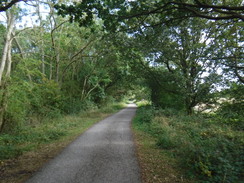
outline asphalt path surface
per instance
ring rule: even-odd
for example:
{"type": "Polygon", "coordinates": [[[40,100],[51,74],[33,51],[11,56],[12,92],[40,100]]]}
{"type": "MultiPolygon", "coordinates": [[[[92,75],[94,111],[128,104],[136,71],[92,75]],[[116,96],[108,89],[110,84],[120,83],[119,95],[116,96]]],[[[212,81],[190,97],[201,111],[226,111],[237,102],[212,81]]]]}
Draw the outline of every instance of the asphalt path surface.
{"type": "Polygon", "coordinates": [[[96,124],[84,133],[68,146],[55,158],[48,163],[31,178],[25,183],[139,183],[141,182],[139,166],[135,154],[135,148],[132,134],[130,126],[132,118],[134,117],[136,110],[136,106],[131,103],[128,107],[96,124]]]}

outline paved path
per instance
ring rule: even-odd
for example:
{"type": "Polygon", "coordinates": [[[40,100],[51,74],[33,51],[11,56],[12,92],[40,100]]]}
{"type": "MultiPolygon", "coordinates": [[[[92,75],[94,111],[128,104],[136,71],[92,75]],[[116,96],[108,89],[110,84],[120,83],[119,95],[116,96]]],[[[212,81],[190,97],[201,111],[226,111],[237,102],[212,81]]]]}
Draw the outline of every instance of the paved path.
{"type": "Polygon", "coordinates": [[[30,179],[25,183],[139,183],[141,182],[139,169],[134,150],[135,150],[130,125],[132,119],[135,114],[136,109],[135,105],[131,104],[128,107],[113,115],[101,121],[88,130],[72,143],[64,149],[64,151],[46,165],[30,179]]]}

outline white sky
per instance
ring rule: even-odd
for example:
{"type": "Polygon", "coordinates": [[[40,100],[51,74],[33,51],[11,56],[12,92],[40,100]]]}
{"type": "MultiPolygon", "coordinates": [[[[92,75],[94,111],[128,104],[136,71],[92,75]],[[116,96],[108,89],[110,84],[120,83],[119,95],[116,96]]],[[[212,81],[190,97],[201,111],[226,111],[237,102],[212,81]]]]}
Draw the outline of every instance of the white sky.
{"type": "MultiPolygon", "coordinates": [[[[23,2],[21,2],[17,5],[23,10],[25,11],[21,14],[23,14],[20,20],[17,21],[16,25],[15,25],[17,29],[21,29],[27,27],[33,27],[33,25],[35,25],[38,18],[35,14],[34,16],[35,11],[36,11],[35,7],[34,7],[23,2]]],[[[49,14],[49,8],[44,6],[45,5],[41,5],[40,7],[40,11],[42,15],[43,19],[44,18],[49,14]]],[[[5,12],[1,12],[0,15],[0,23],[5,24],[6,24],[6,17],[5,12]]]]}

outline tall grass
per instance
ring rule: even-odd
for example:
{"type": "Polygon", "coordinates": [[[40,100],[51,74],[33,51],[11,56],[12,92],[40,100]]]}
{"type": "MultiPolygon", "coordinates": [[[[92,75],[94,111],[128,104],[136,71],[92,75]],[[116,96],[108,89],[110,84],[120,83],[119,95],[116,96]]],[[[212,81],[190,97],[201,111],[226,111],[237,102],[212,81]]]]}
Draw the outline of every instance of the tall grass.
{"type": "Polygon", "coordinates": [[[193,178],[200,183],[234,183],[241,182],[243,177],[244,155],[244,135],[230,126],[221,123],[213,117],[198,115],[187,116],[173,110],[157,110],[150,106],[139,108],[137,115],[134,122],[136,124],[136,128],[157,138],[157,141],[155,145],[170,156],[172,156],[178,160],[180,166],[187,170],[187,176],[193,178]]]}

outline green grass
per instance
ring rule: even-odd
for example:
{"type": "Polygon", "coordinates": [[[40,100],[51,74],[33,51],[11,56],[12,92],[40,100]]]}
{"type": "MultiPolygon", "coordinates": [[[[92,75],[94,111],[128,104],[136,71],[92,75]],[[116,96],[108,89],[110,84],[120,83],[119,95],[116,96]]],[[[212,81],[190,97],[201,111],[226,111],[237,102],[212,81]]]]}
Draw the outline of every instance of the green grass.
{"type": "Polygon", "coordinates": [[[163,151],[156,145],[157,141],[157,137],[151,134],[148,130],[148,124],[140,124],[137,117],[134,120],[132,125],[135,139],[137,146],[137,154],[141,169],[142,178],[144,183],[172,183],[176,182],[187,183],[191,183],[192,181],[184,175],[184,171],[179,166],[179,162],[166,151],[163,151]]]}
{"type": "Polygon", "coordinates": [[[42,120],[42,123],[33,125],[27,125],[24,127],[20,128],[17,132],[9,134],[0,134],[0,160],[11,159],[9,158],[14,158],[26,152],[38,149],[41,145],[46,144],[53,143],[57,141],[62,141],[68,138],[73,137],[82,133],[83,132],[95,123],[99,121],[109,115],[123,108],[125,106],[122,104],[116,104],[110,105],[104,107],[100,109],[81,112],[80,114],[75,115],[63,116],[59,118],[42,120]]]}
{"type": "Polygon", "coordinates": [[[230,126],[221,123],[213,117],[200,115],[187,116],[173,111],[174,110],[157,110],[149,106],[138,108],[138,111],[134,121],[134,127],[138,130],[155,138],[154,146],[161,149],[162,153],[170,158],[174,158],[178,163],[178,167],[186,170],[185,175],[196,180],[195,182],[208,183],[217,183],[221,182],[226,183],[234,183],[241,182],[243,178],[244,154],[243,148],[244,146],[244,137],[243,132],[238,131],[230,126]]]}

